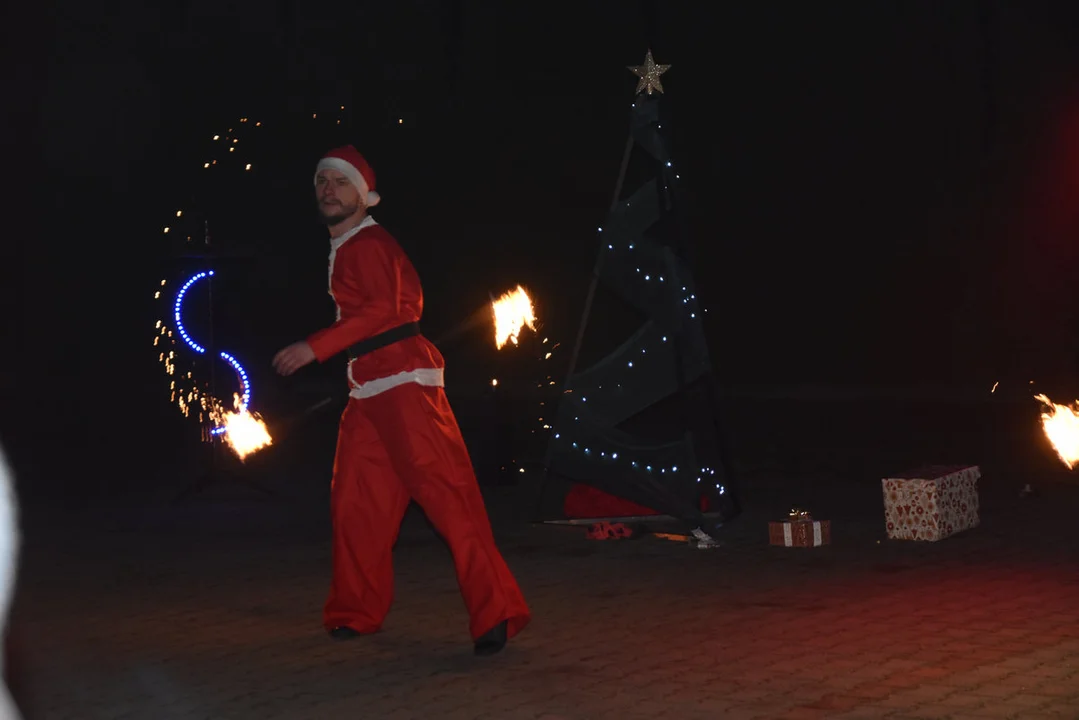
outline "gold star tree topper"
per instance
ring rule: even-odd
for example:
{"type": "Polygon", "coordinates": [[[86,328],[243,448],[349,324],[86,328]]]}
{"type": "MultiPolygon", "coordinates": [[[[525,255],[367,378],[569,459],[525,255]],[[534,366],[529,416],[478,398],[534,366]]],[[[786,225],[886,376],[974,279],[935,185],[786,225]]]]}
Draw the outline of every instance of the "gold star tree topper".
{"type": "Polygon", "coordinates": [[[640,78],[636,90],[636,94],[640,94],[643,91],[649,95],[653,94],[653,90],[664,93],[660,77],[665,72],[671,67],[669,64],[659,65],[655,64],[650,48],[647,52],[644,64],[640,66],[628,66],[628,69],[640,78]]]}

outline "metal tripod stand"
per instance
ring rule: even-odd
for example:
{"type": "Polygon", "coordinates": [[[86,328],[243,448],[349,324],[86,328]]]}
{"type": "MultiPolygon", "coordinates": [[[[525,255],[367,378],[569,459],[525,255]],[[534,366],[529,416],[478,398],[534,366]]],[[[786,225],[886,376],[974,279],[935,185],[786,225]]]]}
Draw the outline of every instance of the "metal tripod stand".
{"type": "MultiPolygon", "coordinates": [[[[201,449],[206,456],[204,468],[189,485],[180,492],[175,499],[176,503],[184,502],[212,487],[232,485],[246,487],[268,497],[277,497],[277,494],[254,482],[240,470],[239,460],[226,449],[223,434],[214,434],[211,428],[203,425],[201,449]]],[[[207,291],[207,333],[206,354],[209,360],[209,395],[218,399],[218,376],[217,367],[220,354],[217,348],[215,336],[215,315],[213,299],[214,270],[219,258],[212,248],[208,222],[205,222],[204,251],[182,255],[181,260],[200,260],[210,274],[206,279],[207,291]]]]}

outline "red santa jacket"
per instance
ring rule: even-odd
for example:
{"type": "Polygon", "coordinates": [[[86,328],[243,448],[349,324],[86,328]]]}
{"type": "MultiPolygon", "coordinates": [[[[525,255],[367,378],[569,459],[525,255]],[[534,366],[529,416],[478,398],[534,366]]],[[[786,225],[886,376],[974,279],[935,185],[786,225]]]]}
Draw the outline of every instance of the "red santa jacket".
{"type": "MultiPolygon", "coordinates": [[[[332,241],[329,259],[329,292],[337,308],[337,321],[332,325],[311,335],[307,340],[319,362],[324,362],[342,352],[352,345],[403,324],[420,321],[422,315],[423,299],[419,277],[401,247],[389,233],[368,215],[359,226],[332,241]]],[[[437,348],[422,336],[411,336],[350,361],[347,372],[351,396],[357,398],[370,397],[407,382],[443,387],[444,360],[437,348]]]]}

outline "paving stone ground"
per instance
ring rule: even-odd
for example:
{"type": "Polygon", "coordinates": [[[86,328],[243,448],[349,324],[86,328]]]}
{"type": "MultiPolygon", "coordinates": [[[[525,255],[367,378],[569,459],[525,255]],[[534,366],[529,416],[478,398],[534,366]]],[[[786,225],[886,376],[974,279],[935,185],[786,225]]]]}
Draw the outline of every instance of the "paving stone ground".
{"type": "Polygon", "coordinates": [[[728,526],[723,548],[703,551],[656,538],[599,542],[585,540],[582,530],[520,523],[516,488],[494,488],[487,495],[499,542],[534,611],[534,623],[498,657],[474,659],[448,553],[418,515],[410,514],[396,552],[397,601],[382,633],[352,643],[332,643],[319,628],[329,569],[328,535],[320,513],[270,501],[209,501],[178,508],[31,518],[10,642],[15,692],[28,718],[270,719],[385,718],[537,719],[630,718],[1079,718],[1079,545],[1076,541],[1079,484],[997,464],[982,481],[982,525],[939,543],[896,543],[884,537],[879,482],[868,467],[861,481],[821,474],[796,478],[767,469],[744,477],[745,513],[728,526]],[[833,545],[814,550],[768,547],[766,521],[794,501],[833,521],[833,545]],[[1039,494],[1020,500],[1017,488],[1032,479],[1039,494]]]}

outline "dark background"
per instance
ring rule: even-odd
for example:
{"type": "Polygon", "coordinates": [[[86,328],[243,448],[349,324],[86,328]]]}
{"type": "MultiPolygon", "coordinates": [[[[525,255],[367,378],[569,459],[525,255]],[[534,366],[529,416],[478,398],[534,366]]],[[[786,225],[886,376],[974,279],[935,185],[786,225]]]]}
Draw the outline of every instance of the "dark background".
{"type": "MultiPolygon", "coordinates": [[[[245,360],[266,414],[293,412],[339,382],[340,367],[317,368],[295,382],[276,379],[268,369],[273,352],[333,318],[325,287],[326,236],[310,213],[310,177],[319,154],[342,141],[354,142],[372,160],[384,201],[375,214],[408,249],[425,282],[428,331],[436,336],[518,281],[533,290],[547,335],[571,344],[625,139],[636,66],[650,45],[658,62],[674,66],[663,77],[675,151],[689,205],[696,270],[717,376],[728,391],[806,386],[985,392],[998,381],[1003,391],[1025,392],[1030,379],[1066,399],[1079,393],[1079,299],[1075,281],[1079,183],[1079,11],[1067,3],[935,2],[732,3],[709,9],[695,3],[483,3],[473,2],[313,3],[311,2],[48,3],[8,10],[6,118],[11,207],[4,256],[3,434],[28,500],[87,499],[144,482],[183,453],[191,433],[168,402],[150,339],[159,308],[150,298],[159,281],[182,272],[175,210],[211,218],[214,242],[237,258],[222,265],[219,342],[245,360]],[[216,134],[244,133],[229,171],[205,172],[216,134]],[[264,123],[237,127],[241,116],[264,123]]],[[[480,383],[497,360],[475,356],[476,338],[447,349],[451,382],[480,383]]]]}

